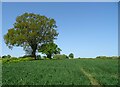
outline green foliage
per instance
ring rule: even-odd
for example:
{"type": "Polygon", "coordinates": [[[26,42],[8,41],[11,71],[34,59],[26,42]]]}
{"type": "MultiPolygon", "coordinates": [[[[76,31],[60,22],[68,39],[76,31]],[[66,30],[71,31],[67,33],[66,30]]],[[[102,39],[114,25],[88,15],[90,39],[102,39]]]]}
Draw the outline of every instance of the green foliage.
{"type": "Polygon", "coordinates": [[[3,58],[7,58],[7,56],[5,55],[3,56],[1,57],[3,58]]]}
{"type": "Polygon", "coordinates": [[[53,56],[53,59],[68,59],[67,55],[63,54],[64,55],[58,54],[57,54],[53,56]]]}
{"type": "Polygon", "coordinates": [[[118,56],[118,59],[120,59],[120,56],[118,56]]]}
{"type": "Polygon", "coordinates": [[[77,59],[82,59],[80,57],[77,59]]]}
{"type": "Polygon", "coordinates": [[[120,57],[116,56],[112,56],[112,59],[118,59],[120,57]]]}
{"type": "Polygon", "coordinates": [[[69,56],[70,58],[74,58],[74,54],[72,53],[70,53],[69,56]]]}
{"type": "Polygon", "coordinates": [[[44,16],[38,14],[30,13],[25,13],[21,15],[16,18],[16,22],[13,24],[14,26],[13,28],[9,29],[6,35],[4,35],[4,39],[7,46],[12,49],[14,45],[15,46],[20,46],[24,48],[25,50],[27,47],[31,47],[32,51],[32,56],[36,58],[36,50],[38,50],[38,47],[45,43],[50,42],[52,42],[58,35],[57,31],[56,30],[57,27],[56,24],[55,20],[51,18],[48,18],[44,16]]]}
{"type": "Polygon", "coordinates": [[[9,55],[6,56],[9,58],[11,58],[11,56],[9,55]]]}
{"type": "Polygon", "coordinates": [[[98,56],[95,58],[106,58],[106,56],[98,56]]]}
{"type": "Polygon", "coordinates": [[[58,47],[55,43],[52,42],[52,43],[43,44],[39,49],[39,52],[43,52],[42,53],[47,55],[47,59],[48,58],[52,59],[50,58],[55,54],[60,54],[61,49],[59,48],[58,47]]]}

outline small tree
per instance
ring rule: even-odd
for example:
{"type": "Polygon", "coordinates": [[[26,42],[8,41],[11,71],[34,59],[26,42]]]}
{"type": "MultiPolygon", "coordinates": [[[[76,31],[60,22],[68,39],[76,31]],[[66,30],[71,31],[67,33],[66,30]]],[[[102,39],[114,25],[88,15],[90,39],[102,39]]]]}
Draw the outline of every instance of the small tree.
{"type": "Polygon", "coordinates": [[[55,43],[52,42],[52,43],[43,44],[39,49],[39,52],[43,52],[42,53],[47,55],[47,59],[48,58],[52,59],[50,58],[55,54],[60,54],[61,49],[59,48],[58,47],[55,43]]]}
{"type": "Polygon", "coordinates": [[[74,58],[74,54],[72,53],[70,53],[69,56],[70,58],[74,58]]]}

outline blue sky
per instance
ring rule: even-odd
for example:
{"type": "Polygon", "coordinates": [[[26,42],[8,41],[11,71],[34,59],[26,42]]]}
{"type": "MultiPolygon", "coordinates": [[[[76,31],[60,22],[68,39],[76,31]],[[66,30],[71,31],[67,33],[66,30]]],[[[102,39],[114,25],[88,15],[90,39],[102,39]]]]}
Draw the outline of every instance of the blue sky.
{"type": "MultiPolygon", "coordinates": [[[[74,3],[64,3],[66,2],[60,3],[52,3],[54,2],[48,3],[44,3],[40,2],[34,3],[27,2],[21,3],[14,3],[6,2],[8,3],[3,2],[2,5],[2,35],[6,34],[8,30],[9,29],[13,27],[13,23],[15,22],[16,17],[26,12],[30,12],[39,14],[47,16],[55,19],[58,27],[57,29],[59,33],[58,39],[56,40],[55,41],[62,50],[62,52],[60,53],[65,54],[74,53],[75,57],[95,57],[100,55],[103,56],[103,55],[108,56],[113,56],[118,55],[118,6],[117,2],[95,2],[88,2],[82,3],[84,2],[74,3]]],[[[7,48],[5,44],[3,38],[2,41],[2,55],[6,55],[9,54],[13,56],[21,56],[25,53],[21,47],[15,47],[11,50],[7,48]]]]}
{"type": "MultiPolygon", "coordinates": [[[[2,21],[0,21],[0,55],[2,55],[2,48],[1,50],[2,46],[2,21]]],[[[2,14],[2,3],[0,1],[0,14],[2,14]]],[[[2,15],[0,15],[0,20],[2,20],[2,15]]]]}

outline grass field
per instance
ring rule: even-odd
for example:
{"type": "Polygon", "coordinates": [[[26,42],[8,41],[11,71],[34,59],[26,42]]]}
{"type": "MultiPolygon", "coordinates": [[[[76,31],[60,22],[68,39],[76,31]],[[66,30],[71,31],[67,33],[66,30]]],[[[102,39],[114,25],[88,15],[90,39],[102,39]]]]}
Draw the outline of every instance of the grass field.
{"type": "Polygon", "coordinates": [[[116,59],[68,59],[64,60],[41,60],[25,61],[15,62],[3,63],[2,68],[2,79],[3,85],[117,85],[118,81],[118,60],[116,59]]]}

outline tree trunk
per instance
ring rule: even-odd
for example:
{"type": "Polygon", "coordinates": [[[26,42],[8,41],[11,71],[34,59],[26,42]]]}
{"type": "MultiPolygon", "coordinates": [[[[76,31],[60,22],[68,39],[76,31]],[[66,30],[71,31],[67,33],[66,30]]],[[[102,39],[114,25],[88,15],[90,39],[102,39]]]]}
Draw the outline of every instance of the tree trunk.
{"type": "Polygon", "coordinates": [[[51,54],[47,54],[47,58],[52,59],[51,56],[51,54]]]}
{"type": "Polygon", "coordinates": [[[32,52],[32,58],[33,56],[36,61],[36,51],[34,49],[32,52]]]}
{"type": "Polygon", "coordinates": [[[36,55],[37,45],[35,44],[31,46],[32,50],[32,58],[33,56],[36,61],[36,55]]]}

